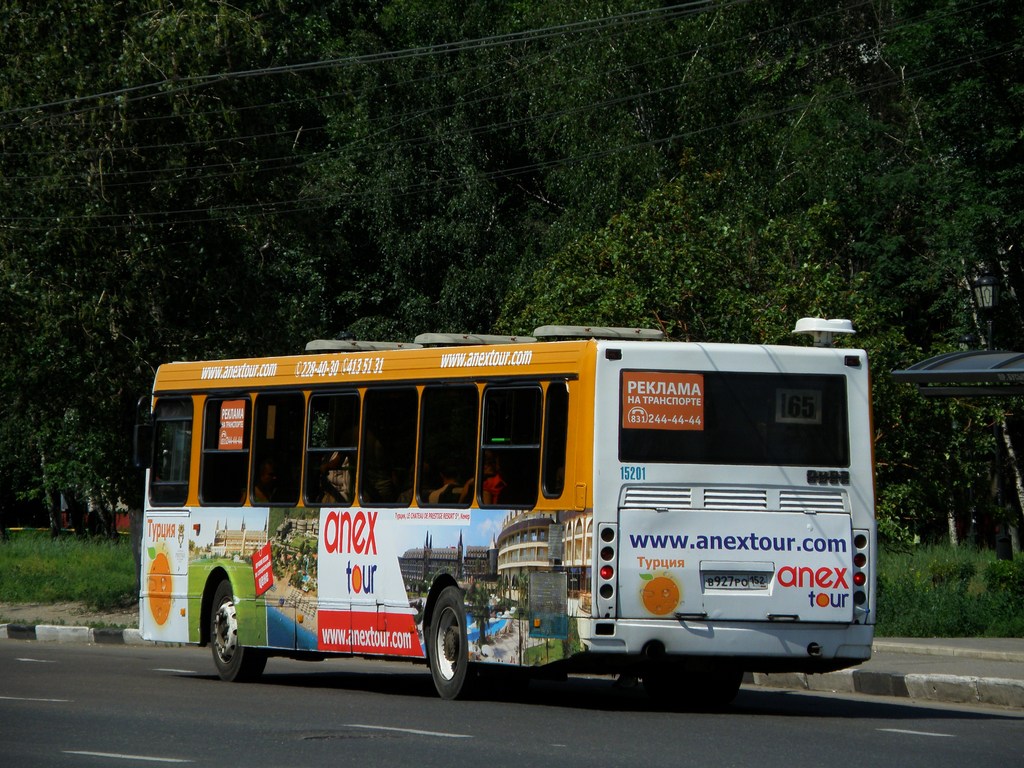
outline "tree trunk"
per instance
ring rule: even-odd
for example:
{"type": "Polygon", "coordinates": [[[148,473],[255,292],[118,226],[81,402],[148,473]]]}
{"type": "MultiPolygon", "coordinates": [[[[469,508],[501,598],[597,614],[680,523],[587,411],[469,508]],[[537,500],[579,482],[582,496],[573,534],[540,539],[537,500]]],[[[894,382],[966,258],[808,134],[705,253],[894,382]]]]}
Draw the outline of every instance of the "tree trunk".
{"type": "Polygon", "coordinates": [[[55,539],[59,537],[62,529],[62,513],[60,501],[60,495],[50,491],[48,494],[48,504],[49,526],[51,539],[55,539]]]}
{"type": "Polygon", "coordinates": [[[77,537],[81,538],[85,537],[87,533],[86,526],[86,510],[84,506],[70,490],[63,492],[62,496],[63,502],[62,507],[66,508],[70,518],[71,525],[74,530],[77,537]]]}
{"type": "MultiPolygon", "coordinates": [[[[1013,473],[1019,508],[1024,510],[1024,480],[1010,433],[1004,420],[1002,426],[1002,433],[1009,460],[1013,473]]],[[[1020,555],[1019,528],[1018,524],[1020,515],[1016,509],[1000,524],[1007,529],[1009,535],[1011,548],[1014,558],[1020,555]]]]}
{"type": "Polygon", "coordinates": [[[102,500],[92,497],[88,503],[91,533],[110,539],[116,538],[116,517],[111,507],[104,503],[102,500]]]}

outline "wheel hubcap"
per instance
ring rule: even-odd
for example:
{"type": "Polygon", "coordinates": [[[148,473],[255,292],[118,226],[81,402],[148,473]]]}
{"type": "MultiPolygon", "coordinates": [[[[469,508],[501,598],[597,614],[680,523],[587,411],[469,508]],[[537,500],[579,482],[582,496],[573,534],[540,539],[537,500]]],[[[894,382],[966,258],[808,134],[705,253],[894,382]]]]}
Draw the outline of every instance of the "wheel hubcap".
{"type": "Polygon", "coordinates": [[[446,611],[439,617],[436,635],[437,647],[440,652],[437,658],[438,670],[446,680],[451,680],[454,676],[461,653],[460,630],[457,619],[451,611],[446,611]]]}
{"type": "Polygon", "coordinates": [[[222,604],[215,615],[213,630],[213,641],[216,652],[219,658],[226,663],[230,661],[238,647],[238,634],[237,615],[233,603],[229,601],[222,604]]]}

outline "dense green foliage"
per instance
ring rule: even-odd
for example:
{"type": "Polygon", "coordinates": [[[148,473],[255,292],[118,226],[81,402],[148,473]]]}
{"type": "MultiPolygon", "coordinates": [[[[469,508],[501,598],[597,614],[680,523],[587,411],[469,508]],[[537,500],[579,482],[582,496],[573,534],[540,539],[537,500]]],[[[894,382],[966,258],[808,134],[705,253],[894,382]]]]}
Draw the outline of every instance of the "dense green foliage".
{"type": "Polygon", "coordinates": [[[882,554],[878,584],[877,634],[881,636],[932,637],[1024,637],[1024,560],[996,561],[991,553],[968,547],[945,547],[918,547],[911,552],[882,554]]]}
{"type": "Polygon", "coordinates": [[[78,601],[95,610],[119,609],[137,603],[137,580],[134,557],[127,541],[113,540],[64,538],[54,541],[40,532],[23,532],[11,536],[10,540],[0,544],[0,603],[46,603],[78,601]]]}
{"type": "MultiPolygon", "coordinates": [[[[962,528],[973,505],[983,523],[1012,514],[991,508],[992,424],[1007,417],[1014,437],[1013,403],[925,401],[887,373],[955,346],[968,331],[984,342],[987,329],[970,304],[968,281],[985,267],[998,267],[1016,297],[1024,288],[1021,235],[1024,212],[1024,50],[1024,9],[1010,0],[711,1],[665,6],[645,0],[602,2],[381,0],[230,4],[221,0],[70,0],[57,5],[8,0],[0,11],[0,361],[0,505],[16,497],[55,500],[61,491],[109,512],[118,501],[138,505],[140,482],[128,461],[135,404],[163,360],[293,352],[309,339],[347,329],[364,338],[408,339],[421,331],[528,332],[539,323],[661,324],[675,339],[781,342],[800,316],[851,317],[874,368],[880,524],[889,541],[942,537],[951,515],[962,528]]],[[[997,344],[1021,347],[1021,306],[1011,297],[995,318],[997,344]]]]}

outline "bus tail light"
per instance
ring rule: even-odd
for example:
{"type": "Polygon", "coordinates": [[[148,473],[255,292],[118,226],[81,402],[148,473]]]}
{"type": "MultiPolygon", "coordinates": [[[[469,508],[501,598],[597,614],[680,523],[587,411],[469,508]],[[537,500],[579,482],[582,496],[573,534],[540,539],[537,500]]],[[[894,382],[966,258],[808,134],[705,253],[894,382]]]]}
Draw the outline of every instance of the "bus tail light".
{"type": "Polygon", "coordinates": [[[617,601],[616,594],[615,569],[618,539],[617,526],[610,524],[602,524],[598,530],[599,544],[599,560],[596,577],[595,602],[597,618],[615,618],[617,601]]]}
{"type": "Polygon", "coordinates": [[[853,544],[854,549],[852,581],[854,589],[852,597],[855,615],[858,619],[865,620],[869,613],[868,596],[867,590],[869,585],[868,570],[871,564],[870,537],[867,531],[854,531],[853,544]]]}

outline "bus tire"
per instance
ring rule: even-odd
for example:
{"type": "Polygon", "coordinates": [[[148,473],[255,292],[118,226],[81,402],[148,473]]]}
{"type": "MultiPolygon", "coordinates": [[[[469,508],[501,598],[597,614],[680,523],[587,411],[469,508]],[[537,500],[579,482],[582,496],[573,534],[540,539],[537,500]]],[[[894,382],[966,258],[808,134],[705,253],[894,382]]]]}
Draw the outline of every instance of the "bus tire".
{"type": "Polygon", "coordinates": [[[720,709],[728,706],[736,697],[743,679],[743,671],[736,667],[724,666],[719,669],[708,673],[700,678],[704,691],[702,695],[702,703],[706,706],[713,709],[720,709]]]}
{"type": "Polygon", "coordinates": [[[226,578],[217,585],[211,606],[210,625],[210,644],[215,665],[220,679],[229,682],[249,682],[258,679],[266,667],[267,655],[263,651],[243,646],[239,641],[237,615],[232,586],[226,578]]]}
{"type": "Polygon", "coordinates": [[[467,625],[462,593],[456,586],[448,586],[441,591],[434,605],[427,637],[427,648],[432,678],[436,689],[441,698],[449,700],[467,696],[469,691],[468,683],[471,677],[468,654],[467,625]]]}
{"type": "Polygon", "coordinates": [[[728,706],[737,695],[743,676],[742,670],[731,666],[724,665],[701,671],[689,671],[678,665],[668,663],[648,665],[642,676],[643,687],[651,699],[661,707],[671,710],[716,710],[728,706]]]}

